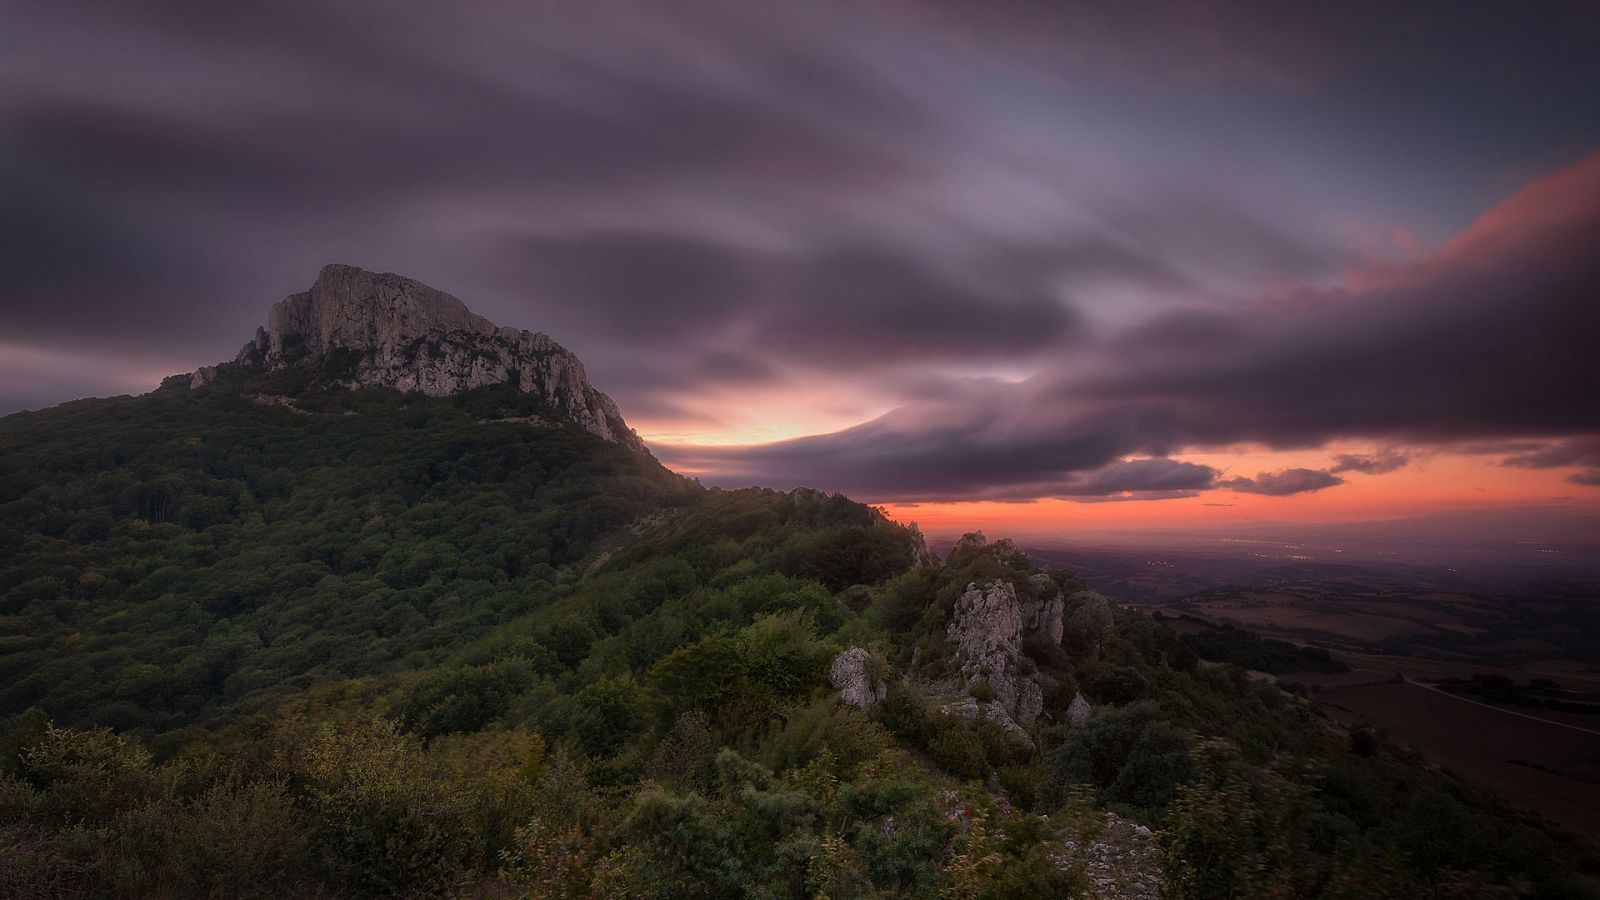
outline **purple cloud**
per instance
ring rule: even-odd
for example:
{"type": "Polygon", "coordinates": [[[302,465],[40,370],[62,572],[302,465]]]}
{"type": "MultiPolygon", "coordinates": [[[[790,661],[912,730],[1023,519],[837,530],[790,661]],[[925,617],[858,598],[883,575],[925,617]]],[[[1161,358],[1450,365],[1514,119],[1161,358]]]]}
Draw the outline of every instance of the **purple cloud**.
{"type": "Polygon", "coordinates": [[[1345,483],[1344,479],[1327,471],[1295,467],[1269,473],[1260,473],[1255,478],[1237,477],[1217,481],[1216,487],[1237,492],[1279,497],[1318,491],[1345,483]]]}
{"type": "MultiPolygon", "coordinates": [[[[0,411],[155,385],[157,376],[230,357],[274,302],[329,260],[403,272],[458,295],[495,322],[547,331],[573,349],[627,413],[708,431],[756,389],[892,412],[848,429],[755,448],[658,447],[718,483],[814,484],[877,499],[1155,498],[1211,489],[1217,474],[1170,456],[1244,441],[1301,450],[1348,438],[1395,446],[1566,440],[1600,434],[1593,402],[1598,164],[1591,159],[1520,194],[1426,260],[1372,262],[1348,223],[1404,224],[1434,245],[1484,205],[1484,188],[1600,144],[1587,86],[1600,81],[1600,56],[1546,52],[1594,31],[1594,17],[1547,3],[1508,31],[1494,10],[1452,10],[1452,41],[1417,55],[1431,19],[1369,4],[1327,13],[1253,2],[788,4],[488,4],[470,14],[426,2],[223,4],[82,2],[21,4],[9,21],[0,79],[0,268],[0,411]]],[[[1334,459],[1330,472],[1379,473],[1399,464],[1400,454],[1334,459]]]]}
{"type": "Polygon", "coordinates": [[[1552,443],[1533,449],[1526,450],[1503,460],[1502,465],[1523,468],[1542,469],[1568,467],[1576,467],[1584,470],[1568,475],[1568,482],[1589,486],[1600,486],[1600,436],[1586,436],[1552,443]]]}
{"type": "Polygon", "coordinates": [[[1334,464],[1327,470],[1333,473],[1354,472],[1365,474],[1385,474],[1405,467],[1409,462],[1409,457],[1404,454],[1391,451],[1385,451],[1375,455],[1366,456],[1355,454],[1341,454],[1335,457],[1334,464]]]}
{"type": "MultiPolygon", "coordinates": [[[[1312,447],[1343,438],[1402,444],[1435,444],[1553,434],[1592,435],[1600,430],[1600,415],[1586,386],[1600,382],[1600,362],[1590,336],[1600,332],[1600,306],[1593,299],[1600,278],[1600,153],[1527,188],[1489,213],[1434,257],[1338,293],[1327,303],[1299,313],[1201,318],[1206,333],[1225,336],[1166,353],[1190,316],[1162,318],[1068,358],[1033,378],[1014,383],[975,380],[845,431],[754,448],[663,448],[666,458],[713,472],[724,482],[799,483],[833,487],[885,499],[928,499],[1037,491],[1134,455],[1164,455],[1192,448],[1255,442],[1279,449],[1312,447]]],[[[1325,471],[1318,480],[1299,475],[1298,485],[1328,487],[1338,478],[1325,471]]],[[[1382,456],[1358,464],[1381,468],[1396,461],[1382,456]]]]}

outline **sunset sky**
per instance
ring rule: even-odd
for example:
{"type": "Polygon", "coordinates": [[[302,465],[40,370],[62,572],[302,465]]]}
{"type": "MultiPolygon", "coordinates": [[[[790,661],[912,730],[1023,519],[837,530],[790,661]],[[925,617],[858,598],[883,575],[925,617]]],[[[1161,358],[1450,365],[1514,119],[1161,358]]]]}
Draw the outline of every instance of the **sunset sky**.
{"type": "Polygon", "coordinates": [[[1023,533],[1275,521],[1349,521],[1488,507],[1600,509],[1600,4],[1581,3],[918,2],[595,2],[436,4],[417,2],[20,2],[0,3],[0,414],[86,396],[149,391],[162,376],[231,358],[278,298],[306,287],[327,261],[400,272],[451,292],[492,321],[546,332],[576,352],[662,461],[711,484],[838,489],[941,533],[979,527],[1023,533]]]}

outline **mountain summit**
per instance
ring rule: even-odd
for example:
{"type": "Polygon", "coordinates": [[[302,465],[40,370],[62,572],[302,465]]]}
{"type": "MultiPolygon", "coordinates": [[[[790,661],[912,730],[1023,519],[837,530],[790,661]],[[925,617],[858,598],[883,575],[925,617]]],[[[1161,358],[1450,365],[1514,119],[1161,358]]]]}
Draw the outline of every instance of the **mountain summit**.
{"type": "Polygon", "coordinates": [[[232,361],[171,379],[194,389],[224,377],[299,368],[314,372],[322,383],[352,388],[378,386],[439,397],[488,386],[513,385],[520,392],[535,395],[572,423],[604,439],[638,449],[644,445],[624,421],[614,401],[590,383],[578,358],[545,334],[497,325],[474,313],[458,298],[407,277],[336,264],[323,267],[311,289],[288,296],[271,307],[267,323],[232,361]]]}

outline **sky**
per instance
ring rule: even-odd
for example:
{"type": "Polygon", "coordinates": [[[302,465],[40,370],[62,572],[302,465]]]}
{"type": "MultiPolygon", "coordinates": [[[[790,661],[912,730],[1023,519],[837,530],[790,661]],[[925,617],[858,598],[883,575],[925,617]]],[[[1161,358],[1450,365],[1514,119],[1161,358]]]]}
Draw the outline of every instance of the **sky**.
{"type": "Polygon", "coordinates": [[[1063,2],[500,2],[0,0],[0,413],[153,388],[162,376],[233,357],[275,300],[306,287],[329,261],[403,273],[455,294],[494,322],[546,332],[574,350],[663,462],[710,484],[841,490],[936,532],[978,527],[1017,532],[1282,521],[1351,521],[1495,506],[1600,509],[1600,5],[1578,2],[1259,3],[1171,0],[1110,4],[1063,2]]]}

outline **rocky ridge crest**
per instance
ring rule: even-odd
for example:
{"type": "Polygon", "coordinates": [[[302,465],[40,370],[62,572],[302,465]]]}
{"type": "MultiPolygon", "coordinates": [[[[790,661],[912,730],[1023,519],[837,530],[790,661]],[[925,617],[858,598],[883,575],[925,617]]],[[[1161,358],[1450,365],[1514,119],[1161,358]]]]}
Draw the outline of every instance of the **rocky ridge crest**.
{"type": "Polygon", "coordinates": [[[232,361],[168,380],[195,388],[208,384],[230,369],[245,373],[302,367],[316,370],[324,382],[345,387],[385,387],[437,397],[507,383],[522,392],[537,395],[575,425],[606,440],[641,450],[644,444],[625,423],[614,401],[591,384],[578,358],[545,334],[497,325],[470,311],[460,299],[409,278],[345,265],[327,265],[309,290],[288,296],[271,307],[266,327],[260,328],[232,361]]]}
{"type": "MultiPolygon", "coordinates": [[[[1045,692],[1035,663],[1026,657],[1025,646],[1030,640],[1060,649],[1065,635],[1068,599],[1049,574],[1038,572],[1022,574],[1032,567],[1025,554],[1006,538],[990,543],[980,531],[964,536],[950,553],[951,563],[980,554],[1012,569],[1014,575],[970,582],[956,600],[943,636],[953,651],[953,670],[919,686],[941,712],[969,719],[982,717],[1027,740],[1026,724],[1039,719],[1045,710],[1045,692]]],[[[847,704],[864,708],[883,700],[885,686],[872,674],[867,651],[853,647],[835,658],[829,676],[847,704]]],[[[1091,709],[1080,693],[1065,713],[1071,724],[1083,724],[1091,709]]]]}

